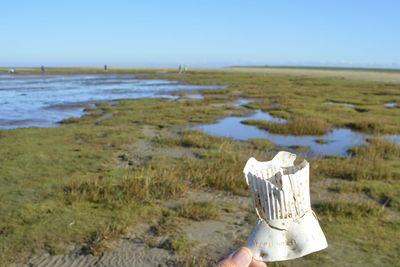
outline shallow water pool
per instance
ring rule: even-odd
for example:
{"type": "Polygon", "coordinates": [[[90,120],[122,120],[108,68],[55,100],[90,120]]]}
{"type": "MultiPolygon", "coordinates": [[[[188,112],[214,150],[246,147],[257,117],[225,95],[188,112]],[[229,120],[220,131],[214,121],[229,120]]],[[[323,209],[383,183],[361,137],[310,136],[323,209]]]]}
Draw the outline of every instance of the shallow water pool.
{"type": "MultiPolygon", "coordinates": [[[[245,140],[253,138],[264,138],[269,140],[274,144],[285,147],[300,146],[307,146],[311,152],[321,155],[339,155],[344,156],[348,154],[347,150],[353,146],[362,144],[366,141],[367,135],[363,133],[357,132],[347,128],[334,128],[329,133],[320,136],[310,135],[297,136],[293,135],[274,134],[254,126],[242,124],[241,121],[248,119],[258,119],[282,123],[286,121],[280,118],[276,118],[267,113],[260,110],[258,110],[247,116],[233,116],[223,118],[212,124],[199,125],[194,128],[200,129],[207,133],[214,135],[227,137],[240,140],[245,140]],[[323,143],[317,141],[323,139],[323,143]]],[[[400,135],[385,135],[383,137],[400,144],[400,135]]]]}
{"type": "Polygon", "coordinates": [[[397,103],[395,102],[388,102],[384,103],[384,106],[388,108],[393,108],[397,107],[397,103]]]}

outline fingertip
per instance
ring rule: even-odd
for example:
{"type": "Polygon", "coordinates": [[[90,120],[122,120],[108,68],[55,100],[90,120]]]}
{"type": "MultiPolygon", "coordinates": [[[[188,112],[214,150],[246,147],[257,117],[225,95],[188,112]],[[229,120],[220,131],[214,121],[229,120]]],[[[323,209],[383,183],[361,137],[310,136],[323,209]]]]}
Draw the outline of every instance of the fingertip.
{"type": "Polygon", "coordinates": [[[252,261],[252,253],[250,249],[246,247],[242,247],[233,253],[231,258],[234,264],[235,264],[239,267],[249,266],[249,265],[252,261]]]}
{"type": "Polygon", "coordinates": [[[251,267],[267,267],[266,263],[262,261],[258,261],[253,259],[250,265],[248,266],[251,267]]]}

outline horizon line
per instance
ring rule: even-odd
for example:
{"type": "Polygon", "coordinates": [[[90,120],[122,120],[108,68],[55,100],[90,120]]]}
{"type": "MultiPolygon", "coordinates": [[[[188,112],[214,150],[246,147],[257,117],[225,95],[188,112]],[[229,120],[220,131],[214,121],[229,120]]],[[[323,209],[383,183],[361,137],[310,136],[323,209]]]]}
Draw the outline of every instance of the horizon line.
{"type": "Polygon", "coordinates": [[[262,64],[258,65],[253,64],[245,65],[238,65],[216,66],[198,66],[185,64],[171,65],[150,66],[140,65],[135,66],[135,65],[130,66],[112,65],[106,64],[102,65],[77,65],[73,66],[53,65],[48,66],[41,64],[37,65],[17,66],[0,66],[0,69],[4,70],[5,69],[39,69],[43,66],[49,69],[63,68],[66,69],[78,69],[82,68],[103,69],[105,65],[106,65],[108,69],[112,68],[125,69],[172,69],[177,68],[181,65],[182,66],[187,66],[193,69],[213,69],[236,68],[281,68],[316,69],[345,70],[343,69],[352,70],[387,70],[400,71],[400,65],[389,66],[357,66],[335,65],[303,65],[301,64],[297,65],[283,64],[271,65],[267,64],[263,65],[262,64]]]}

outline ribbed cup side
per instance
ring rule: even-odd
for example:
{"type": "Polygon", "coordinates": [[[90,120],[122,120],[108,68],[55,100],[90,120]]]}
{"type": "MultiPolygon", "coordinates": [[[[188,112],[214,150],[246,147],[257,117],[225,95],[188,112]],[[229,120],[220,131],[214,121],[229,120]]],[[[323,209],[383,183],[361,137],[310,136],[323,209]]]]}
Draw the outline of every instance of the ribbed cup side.
{"type": "Polygon", "coordinates": [[[275,168],[270,168],[262,170],[257,170],[253,173],[248,173],[247,176],[250,190],[253,194],[253,199],[255,206],[262,217],[263,217],[267,220],[298,218],[302,216],[306,211],[310,210],[309,185],[309,171],[308,166],[292,174],[283,175],[275,168]],[[290,184],[290,188],[287,190],[281,190],[283,179],[290,184]],[[270,182],[271,180],[275,183],[270,182]]]}

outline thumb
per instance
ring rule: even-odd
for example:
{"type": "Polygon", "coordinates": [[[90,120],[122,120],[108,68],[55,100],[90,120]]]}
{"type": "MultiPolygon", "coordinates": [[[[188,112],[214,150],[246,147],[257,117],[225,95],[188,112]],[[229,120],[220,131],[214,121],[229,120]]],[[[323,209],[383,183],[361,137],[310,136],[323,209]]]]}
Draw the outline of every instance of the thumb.
{"type": "Polygon", "coordinates": [[[217,264],[217,267],[248,267],[252,260],[252,255],[251,250],[245,247],[241,247],[231,255],[227,258],[217,264]]]}

